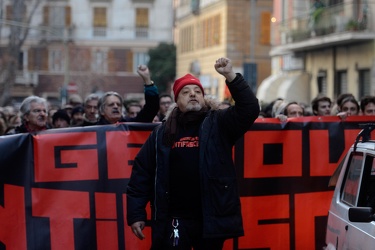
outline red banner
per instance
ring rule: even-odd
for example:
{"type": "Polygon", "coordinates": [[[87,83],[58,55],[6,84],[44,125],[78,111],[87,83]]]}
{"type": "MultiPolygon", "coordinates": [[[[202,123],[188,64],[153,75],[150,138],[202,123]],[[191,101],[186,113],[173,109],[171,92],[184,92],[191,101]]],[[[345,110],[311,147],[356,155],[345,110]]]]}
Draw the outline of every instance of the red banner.
{"type": "MultiPolygon", "coordinates": [[[[77,249],[149,249],[151,233],[149,226],[145,230],[146,239],[142,242],[134,236],[127,225],[125,192],[135,156],[156,124],[130,124],[47,130],[36,135],[24,134],[0,137],[0,249],[12,250],[33,249],[52,249],[56,250],[77,249]]],[[[328,186],[329,178],[360,131],[359,124],[371,122],[371,117],[349,117],[345,122],[336,117],[321,118],[317,117],[305,117],[281,123],[276,119],[258,119],[251,129],[236,144],[233,155],[239,179],[245,232],[245,237],[226,241],[224,250],[249,249],[321,249],[324,243],[326,219],[334,188],[328,186]]]]}

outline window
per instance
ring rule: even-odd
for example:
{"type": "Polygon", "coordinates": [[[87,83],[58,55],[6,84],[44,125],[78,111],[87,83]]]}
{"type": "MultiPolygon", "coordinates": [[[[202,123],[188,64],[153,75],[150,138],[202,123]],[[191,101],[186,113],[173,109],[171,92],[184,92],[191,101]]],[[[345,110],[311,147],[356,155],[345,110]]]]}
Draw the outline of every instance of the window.
{"type": "Polygon", "coordinates": [[[180,44],[180,49],[181,53],[192,51],[193,51],[194,47],[194,26],[190,25],[181,29],[180,34],[180,40],[179,38],[180,44]]]}
{"type": "Polygon", "coordinates": [[[18,58],[18,62],[17,69],[19,70],[23,70],[24,56],[24,52],[22,51],[20,51],[18,58]]]}
{"type": "Polygon", "coordinates": [[[357,202],[360,182],[360,180],[362,169],[363,155],[361,154],[353,154],[352,153],[350,161],[349,159],[349,165],[346,174],[344,178],[345,182],[344,182],[342,194],[341,198],[343,202],[349,205],[356,206],[357,202]]]}
{"type": "Polygon", "coordinates": [[[149,9],[147,8],[137,8],[136,11],[136,37],[139,38],[141,37],[146,38],[148,37],[149,21],[149,9]]]}
{"type": "Polygon", "coordinates": [[[93,35],[96,36],[106,36],[107,26],[107,8],[105,7],[94,7],[93,10],[93,28],[94,26],[93,35]]]}
{"type": "Polygon", "coordinates": [[[336,81],[334,85],[334,96],[336,96],[336,97],[343,93],[347,93],[348,79],[347,75],[347,71],[345,70],[341,71],[337,71],[337,77],[336,81]]]}
{"type": "Polygon", "coordinates": [[[48,70],[48,50],[45,48],[40,47],[36,47],[34,48],[30,48],[28,51],[28,69],[31,70],[48,70]]]}
{"type": "Polygon", "coordinates": [[[261,15],[261,25],[260,40],[260,44],[265,45],[270,45],[271,26],[271,13],[269,12],[262,12],[261,15]]]}
{"type": "Polygon", "coordinates": [[[49,66],[50,70],[55,72],[59,72],[63,71],[65,67],[64,66],[65,64],[63,52],[61,49],[51,49],[49,52],[49,66]]]}
{"type": "Polygon", "coordinates": [[[111,49],[108,53],[108,72],[132,72],[133,68],[133,54],[131,50],[125,49],[111,49]]]}
{"type": "Polygon", "coordinates": [[[9,21],[17,21],[22,22],[26,21],[27,17],[27,10],[26,5],[19,5],[16,10],[15,12],[13,9],[14,5],[7,5],[5,9],[5,19],[9,21]]]}
{"type": "Polygon", "coordinates": [[[323,70],[320,70],[317,76],[318,93],[321,93],[325,95],[327,94],[327,72],[323,70]]]}
{"type": "Polygon", "coordinates": [[[205,48],[214,46],[220,44],[221,20],[221,19],[220,15],[216,15],[214,16],[206,19],[201,22],[199,26],[199,39],[198,46],[201,48],[205,48]]]}
{"type": "Polygon", "coordinates": [[[363,96],[370,95],[371,93],[370,75],[370,70],[368,69],[362,69],[364,70],[359,70],[358,74],[359,74],[358,90],[359,96],[363,96]]]}
{"type": "Polygon", "coordinates": [[[359,197],[358,204],[358,206],[363,207],[371,207],[375,210],[375,164],[374,157],[367,154],[366,158],[363,172],[362,181],[359,197]]]}
{"type": "Polygon", "coordinates": [[[141,64],[146,64],[146,66],[149,60],[149,57],[147,53],[143,52],[136,52],[135,54],[134,52],[134,57],[133,61],[134,59],[133,68],[133,72],[137,72],[137,66],[141,64]]]}
{"type": "Polygon", "coordinates": [[[55,38],[61,39],[65,37],[65,29],[70,27],[71,25],[71,10],[70,6],[44,6],[43,11],[43,24],[52,28],[53,28],[53,33],[47,35],[52,36],[55,38]]]}
{"type": "Polygon", "coordinates": [[[93,50],[92,63],[92,70],[96,72],[102,73],[107,71],[106,60],[107,59],[106,52],[101,50],[95,50],[94,52],[93,50]]]}

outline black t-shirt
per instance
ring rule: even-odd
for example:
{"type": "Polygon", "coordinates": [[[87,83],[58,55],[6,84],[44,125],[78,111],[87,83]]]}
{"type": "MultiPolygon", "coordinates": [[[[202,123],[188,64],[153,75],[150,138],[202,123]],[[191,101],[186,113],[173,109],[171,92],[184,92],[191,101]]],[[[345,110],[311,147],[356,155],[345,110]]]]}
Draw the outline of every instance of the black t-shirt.
{"type": "Polygon", "coordinates": [[[198,124],[188,128],[181,128],[172,147],[170,155],[170,215],[174,217],[200,219],[202,216],[200,179],[199,172],[199,124],[198,124]]]}

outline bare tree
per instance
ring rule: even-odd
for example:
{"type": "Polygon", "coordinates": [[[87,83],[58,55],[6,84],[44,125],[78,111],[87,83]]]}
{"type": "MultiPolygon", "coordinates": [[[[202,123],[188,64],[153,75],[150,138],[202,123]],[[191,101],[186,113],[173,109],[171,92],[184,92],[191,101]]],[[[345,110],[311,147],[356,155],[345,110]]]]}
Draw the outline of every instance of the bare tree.
{"type": "Polygon", "coordinates": [[[25,0],[15,0],[11,1],[10,8],[7,8],[10,12],[8,16],[9,20],[5,20],[3,8],[3,0],[0,3],[2,8],[1,15],[1,21],[0,32],[2,29],[4,24],[8,25],[10,31],[9,36],[8,45],[2,56],[2,66],[0,74],[0,107],[6,104],[10,97],[11,89],[15,82],[16,76],[16,72],[18,68],[18,58],[22,47],[27,37],[31,27],[30,24],[36,10],[43,0],[35,0],[31,1],[25,0]],[[26,10],[28,6],[29,11],[26,10]]]}

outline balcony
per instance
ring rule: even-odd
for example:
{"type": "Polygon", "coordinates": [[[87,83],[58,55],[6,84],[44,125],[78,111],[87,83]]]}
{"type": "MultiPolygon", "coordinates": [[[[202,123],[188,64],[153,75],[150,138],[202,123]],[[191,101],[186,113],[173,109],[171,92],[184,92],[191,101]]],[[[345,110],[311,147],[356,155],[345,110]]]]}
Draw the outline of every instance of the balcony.
{"type": "MultiPolygon", "coordinates": [[[[41,26],[41,28],[39,31],[39,36],[40,40],[49,41],[47,42],[56,41],[62,42],[64,41],[71,40],[75,29],[74,25],[70,26],[72,27],[68,27],[62,26],[61,27],[53,26],[49,27],[41,26]]],[[[30,34],[33,35],[33,33],[30,34]]]]}
{"type": "Polygon", "coordinates": [[[272,46],[271,55],[280,55],[295,52],[304,51],[343,44],[349,44],[364,41],[374,40],[375,36],[371,10],[375,6],[372,4],[363,4],[359,5],[354,3],[346,3],[317,9],[313,12],[307,13],[303,15],[294,17],[276,24],[272,28],[272,46]]]}

